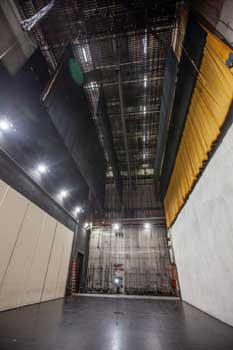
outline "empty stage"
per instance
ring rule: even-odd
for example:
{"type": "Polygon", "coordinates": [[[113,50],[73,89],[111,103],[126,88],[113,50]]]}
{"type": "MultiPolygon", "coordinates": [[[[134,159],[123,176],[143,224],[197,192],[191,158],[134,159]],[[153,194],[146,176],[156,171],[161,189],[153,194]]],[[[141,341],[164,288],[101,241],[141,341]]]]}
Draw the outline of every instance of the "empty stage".
{"type": "Polygon", "coordinates": [[[233,350],[233,328],[222,323],[194,308],[177,300],[163,300],[124,298],[77,297],[58,300],[0,313],[0,350],[58,350],[62,349],[67,350],[174,350],[233,350]]]}

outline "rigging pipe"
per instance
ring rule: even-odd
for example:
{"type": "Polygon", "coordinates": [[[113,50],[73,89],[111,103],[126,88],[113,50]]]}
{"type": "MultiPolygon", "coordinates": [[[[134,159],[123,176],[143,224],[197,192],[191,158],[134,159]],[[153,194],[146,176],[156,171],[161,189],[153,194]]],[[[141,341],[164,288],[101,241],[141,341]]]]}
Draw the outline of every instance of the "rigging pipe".
{"type": "Polygon", "coordinates": [[[117,67],[117,71],[116,71],[118,83],[119,94],[120,104],[121,116],[121,120],[122,124],[124,141],[124,145],[126,156],[127,165],[127,169],[130,187],[132,184],[131,177],[131,173],[129,157],[128,144],[126,127],[124,111],[124,105],[122,87],[121,71],[120,66],[120,56],[119,43],[117,37],[116,38],[116,44],[117,45],[113,46],[113,49],[115,56],[116,61],[115,62],[117,67]]]}
{"type": "Polygon", "coordinates": [[[152,224],[159,224],[165,226],[165,217],[163,216],[158,216],[156,217],[150,217],[144,218],[146,217],[138,218],[125,218],[115,219],[97,220],[95,221],[93,227],[100,226],[110,226],[115,223],[118,222],[124,224],[133,224],[137,225],[139,224],[143,224],[146,222],[152,224]]]}

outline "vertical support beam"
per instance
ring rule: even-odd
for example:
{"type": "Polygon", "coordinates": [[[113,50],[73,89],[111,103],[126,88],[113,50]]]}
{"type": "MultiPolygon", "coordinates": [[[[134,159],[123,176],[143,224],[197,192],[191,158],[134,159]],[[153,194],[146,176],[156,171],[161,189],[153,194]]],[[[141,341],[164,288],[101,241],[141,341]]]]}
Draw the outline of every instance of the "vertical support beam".
{"type": "Polygon", "coordinates": [[[126,155],[127,167],[129,182],[131,186],[131,173],[129,157],[128,145],[127,134],[125,119],[124,110],[124,104],[122,88],[121,72],[120,65],[120,58],[119,45],[117,40],[116,38],[117,50],[117,54],[118,62],[117,66],[118,68],[117,75],[118,81],[119,95],[120,101],[121,117],[122,127],[123,129],[124,143],[126,155]]]}
{"type": "Polygon", "coordinates": [[[104,96],[102,86],[100,89],[100,95],[97,112],[98,119],[103,133],[104,143],[105,148],[109,161],[111,165],[115,183],[118,194],[121,202],[122,202],[122,182],[120,174],[120,170],[118,165],[117,156],[114,148],[112,131],[107,111],[107,109],[104,96]]]}

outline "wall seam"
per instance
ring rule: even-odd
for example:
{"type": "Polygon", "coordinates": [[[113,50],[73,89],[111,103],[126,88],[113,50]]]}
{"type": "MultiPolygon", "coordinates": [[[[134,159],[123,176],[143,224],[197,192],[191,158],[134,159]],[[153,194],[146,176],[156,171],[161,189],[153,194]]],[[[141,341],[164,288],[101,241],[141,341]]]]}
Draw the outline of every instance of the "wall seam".
{"type": "MultiPolygon", "coordinates": [[[[45,214],[43,220],[41,227],[38,233],[37,240],[36,238],[36,243],[32,259],[32,262],[29,269],[26,277],[24,281],[25,288],[24,293],[26,293],[27,293],[27,285],[28,279],[32,270],[32,266],[34,262],[36,253],[38,248],[39,240],[44,227],[45,227],[46,217],[48,214],[42,211],[42,213],[44,213],[45,214]]],[[[24,298],[24,294],[23,295],[19,304],[20,305],[22,305],[22,301],[24,298]]]]}
{"type": "Polygon", "coordinates": [[[39,302],[42,302],[43,297],[44,293],[45,287],[46,282],[49,268],[50,263],[53,249],[54,245],[54,243],[57,231],[58,223],[56,220],[56,222],[53,238],[50,251],[49,257],[47,265],[47,267],[44,278],[43,285],[41,292],[41,293],[40,297],[39,302]]]}

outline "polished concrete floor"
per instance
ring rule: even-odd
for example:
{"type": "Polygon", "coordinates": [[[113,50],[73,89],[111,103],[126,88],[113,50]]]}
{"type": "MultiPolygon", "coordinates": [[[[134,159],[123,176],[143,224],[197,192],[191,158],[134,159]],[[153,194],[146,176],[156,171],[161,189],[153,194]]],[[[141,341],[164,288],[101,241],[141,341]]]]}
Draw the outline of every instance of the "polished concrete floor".
{"type": "Polygon", "coordinates": [[[59,300],[0,313],[0,350],[12,350],[16,349],[25,350],[85,350],[182,350],[233,350],[233,329],[186,304],[179,301],[167,300],[163,301],[157,300],[81,297],[76,297],[59,300]]]}

